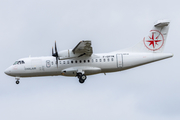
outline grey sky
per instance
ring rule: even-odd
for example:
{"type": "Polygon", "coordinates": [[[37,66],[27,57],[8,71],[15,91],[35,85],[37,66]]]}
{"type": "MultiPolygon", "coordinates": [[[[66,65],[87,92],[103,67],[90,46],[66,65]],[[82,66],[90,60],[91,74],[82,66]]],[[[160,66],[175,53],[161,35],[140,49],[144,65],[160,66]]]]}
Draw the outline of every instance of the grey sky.
{"type": "Polygon", "coordinates": [[[163,0],[151,0],[147,1],[143,0],[78,0],[75,1],[71,0],[29,0],[23,1],[15,0],[0,0],[0,37],[1,45],[0,50],[1,60],[0,77],[1,75],[0,86],[0,120],[33,120],[31,119],[45,120],[53,119],[54,120],[101,120],[120,120],[153,120],[180,120],[180,89],[179,58],[179,46],[180,35],[179,37],[180,18],[179,13],[180,9],[178,0],[165,1],[163,0]],[[79,84],[78,79],[74,77],[61,77],[63,76],[50,77],[23,78],[18,86],[15,83],[15,79],[4,74],[4,70],[16,60],[20,58],[31,56],[50,56],[52,47],[56,39],[58,50],[71,49],[81,40],[92,40],[92,44],[94,53],[110,52],[132,46],[142,40],[148,33],[152,27],[154,22],[159,19],[171,19],[170,28],[164,52],[170,52],[174,53],[174,57],[169,59],[153,63],[121,72],[110,73],[105,76],[104,74],[89,76],[85,84],[79,84]]]}

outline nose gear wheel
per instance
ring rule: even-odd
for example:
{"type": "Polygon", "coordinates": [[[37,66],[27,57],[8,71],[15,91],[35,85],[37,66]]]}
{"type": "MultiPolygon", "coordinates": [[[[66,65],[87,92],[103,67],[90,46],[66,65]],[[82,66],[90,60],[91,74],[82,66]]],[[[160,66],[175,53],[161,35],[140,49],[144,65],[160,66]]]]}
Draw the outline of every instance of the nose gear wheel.
{"type": "Polygon", "coordinates": [[[16,82],[16,84],[19,84],[20,83],[18,79],[16,82]]]}

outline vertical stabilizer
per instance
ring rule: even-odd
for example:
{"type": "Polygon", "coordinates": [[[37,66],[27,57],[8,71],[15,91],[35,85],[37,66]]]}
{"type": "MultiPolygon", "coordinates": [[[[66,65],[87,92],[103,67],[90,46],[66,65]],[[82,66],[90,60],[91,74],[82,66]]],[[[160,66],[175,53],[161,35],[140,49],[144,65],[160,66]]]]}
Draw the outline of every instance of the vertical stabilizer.
{"type": "Polygon", "coordinates": [[[128,51],[135,52],[142,52],[155,53],[159,53],[163,52],[166,41],[167,36],[169,28],[169,22],[170,24],[169,20],[158,20],[154,25],[152,29],[149,31],[149,35],[148,35],[145,37],[137,44],[133,47],[128,49],[128,51]]]}

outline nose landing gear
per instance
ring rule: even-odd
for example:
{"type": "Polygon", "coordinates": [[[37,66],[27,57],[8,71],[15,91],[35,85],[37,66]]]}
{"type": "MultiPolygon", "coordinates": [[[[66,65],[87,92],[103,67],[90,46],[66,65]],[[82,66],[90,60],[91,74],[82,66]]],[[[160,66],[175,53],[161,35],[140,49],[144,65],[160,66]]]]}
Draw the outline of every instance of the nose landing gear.
{"type": "Polygon", "coordinates": [[[14,78],[16,79],[16,82],[14,83],[18,84],[21,82],[19,80],[21,79],[18,77],[14,78]]]}

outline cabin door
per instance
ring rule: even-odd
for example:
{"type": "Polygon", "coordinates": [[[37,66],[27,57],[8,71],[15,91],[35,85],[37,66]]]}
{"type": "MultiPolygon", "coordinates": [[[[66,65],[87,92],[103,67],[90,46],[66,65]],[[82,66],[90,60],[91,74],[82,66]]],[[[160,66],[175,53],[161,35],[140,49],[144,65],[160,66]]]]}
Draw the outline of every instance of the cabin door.
{"type": "Polygon", "coordinates": [[[123,55],[122,54],[118,54],[116,55],[117,61],[117,68],[122,68],[123,66],[123,55]]]}

